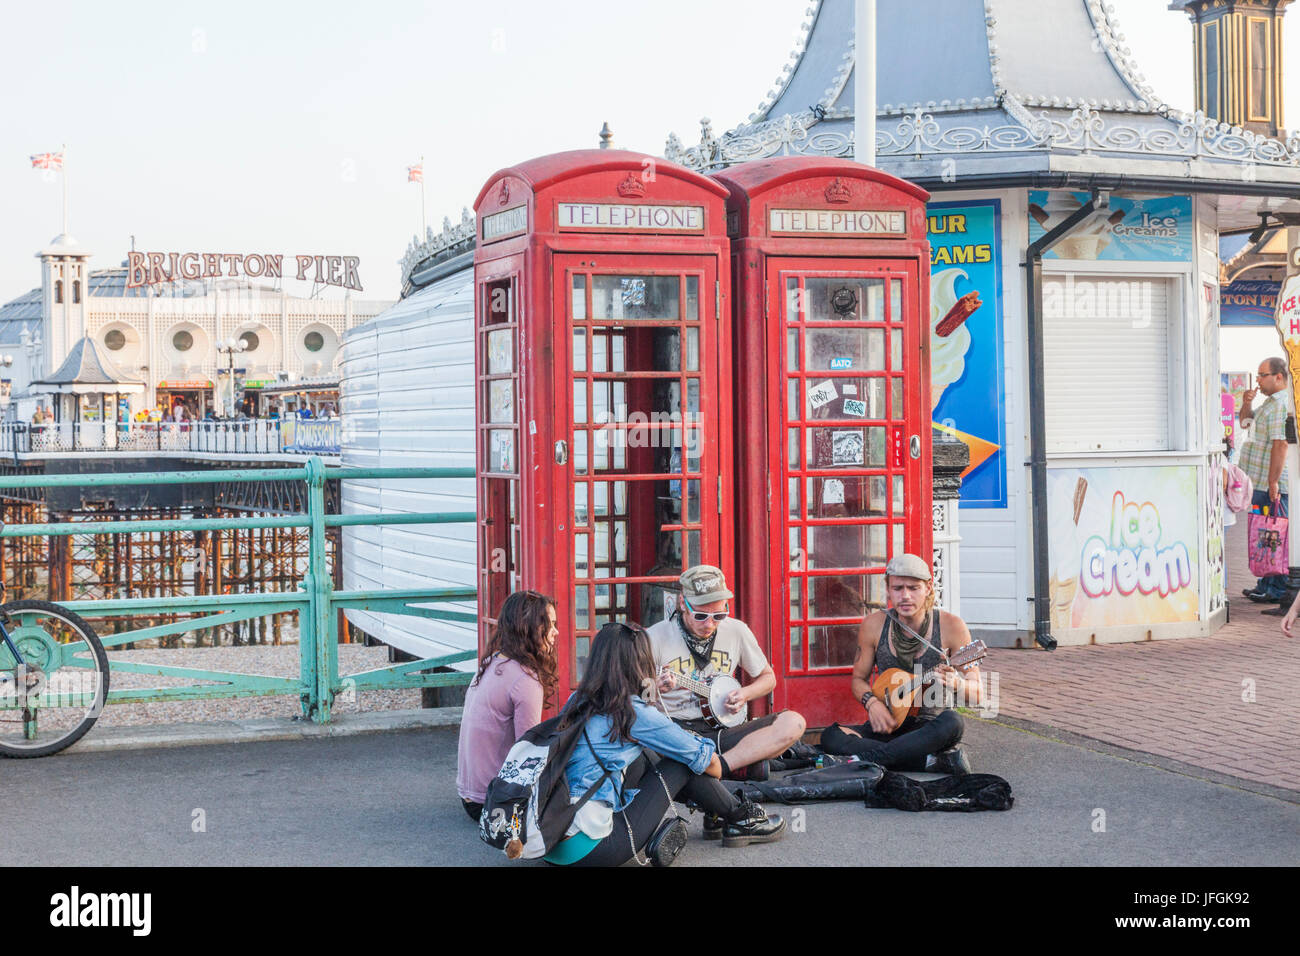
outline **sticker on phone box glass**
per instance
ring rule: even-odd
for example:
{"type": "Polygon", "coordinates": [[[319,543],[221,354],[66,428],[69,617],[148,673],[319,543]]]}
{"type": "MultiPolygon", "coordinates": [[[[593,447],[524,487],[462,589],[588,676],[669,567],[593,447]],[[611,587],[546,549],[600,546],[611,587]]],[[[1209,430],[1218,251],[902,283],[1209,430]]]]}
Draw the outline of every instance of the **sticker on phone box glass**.
{"type": "Polygon", "coordinates": [[[809,403],[814,410],[822,407],[835,399],[838,395],[833,381],[827,380],[809,388],[807,394],[809,403]]]}
{"type": "Polygon", "coordinates": [[[852,368],[853,362],[852,357],[835,357],[830,360],[830,370],[843,370],[852,368]]]}
{"type": "Polygon", "coordinates": [[[843,403],[843,414],[847,417],[866,417],[866,403],[860,400],[848,399],[846,398],[843,403]]]}

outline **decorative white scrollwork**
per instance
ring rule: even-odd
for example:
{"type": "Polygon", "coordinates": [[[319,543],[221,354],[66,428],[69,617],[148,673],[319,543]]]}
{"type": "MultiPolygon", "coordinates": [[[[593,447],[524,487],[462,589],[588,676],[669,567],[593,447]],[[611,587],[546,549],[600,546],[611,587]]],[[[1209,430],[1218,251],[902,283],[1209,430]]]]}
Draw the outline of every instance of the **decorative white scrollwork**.
{"type": "Polygon", "coordinates": [[[945,556],[946,548],[936,548],[933,554],[932,581],[935,594],[935,604],[944,609],[950,610],[947,605],[945,597],[945,556]]]}
{"type": "Polygon", "coordinates": [[[1205,470],[1206,482],[1205,488],[1206,522],[1207,610],[1212,614],[1224,607],[1226,599],[1226,581],[1225,538],[1223,524],[1224,495],[1223,490],[1223,455],[1215,455],[1205,470]]]}
{"type": "Polygon", "coordinates": [[[435,235],[431,226],[426,229],[426,236],[422,242],[418,235],[413,238],[401,260],[401,282],[404,287],[414,268],[422,262],[457,245],[475,240],[475,216],[463,207],[461,221],[457,224],[453,224],[449,217],[444,217],[442,232],[435,235]]]}
{"type": "MultiPolygon", "coordinates": [[[[1208,119],[1203,112],[1147,117],[1162,124],[1144,128],[1122,123],[1084,103],[1070,112],[1030,114],[1016,98],[1007,94],[1001,102],[1008,115],[1020,114],[1021,121],[1014,124],[942,127],[933,112],[918,106],[901,118],[893,130],[877,126],[876,144],[878,157],[923,157],[959,154],[1052,151],[1106,152],[1179,159],[1207,158],[1290,167],[1300,166],[1300,133],[1292,135],[1286,143],[1208,119]]],[[[755,159],[781,155],[852,156],[853,147],[852,127],[821,129],[812,113],[789,114],[713,138],[711,131],[698,147],[684,149],[676,136],[669,138],[667,158],[697,170],[710,170],[755,159]]]]}

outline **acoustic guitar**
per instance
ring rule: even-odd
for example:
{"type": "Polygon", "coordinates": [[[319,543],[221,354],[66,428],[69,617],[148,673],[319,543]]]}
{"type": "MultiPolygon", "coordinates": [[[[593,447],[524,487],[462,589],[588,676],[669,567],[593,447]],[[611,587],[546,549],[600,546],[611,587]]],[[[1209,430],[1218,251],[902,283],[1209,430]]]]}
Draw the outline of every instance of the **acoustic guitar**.
{"type": "MultiPolygon", "coordinates": [[[[915,714],[920,708],[913,703],[924,685],[932,680],[938,669],[937,665],[925,671],[919,675],[901,668],[890,668],[880,673],[870,687],[872,694],[886,705],[895,721],[901,723],[907,716],[915,714]]],[[[956,670],[964,672],[975,666],[979,660],[986,656],[987,647],[983,641],[975,641],[953,652],[945,663],[956,670]]]]}
{"type": "Polygon", "coordinates": [[[741,689],[740,682],[728,675],[714,675],[704,680],[696,680],[673,671],[676,686],[686,689],[701,698],[699,705],[704,719],[710,726],[719,729],[732,728],[745,721],[748,709],[744,707],[733,713],[729,711],[726,705],[727,698],[733,691],[741,689]]]}

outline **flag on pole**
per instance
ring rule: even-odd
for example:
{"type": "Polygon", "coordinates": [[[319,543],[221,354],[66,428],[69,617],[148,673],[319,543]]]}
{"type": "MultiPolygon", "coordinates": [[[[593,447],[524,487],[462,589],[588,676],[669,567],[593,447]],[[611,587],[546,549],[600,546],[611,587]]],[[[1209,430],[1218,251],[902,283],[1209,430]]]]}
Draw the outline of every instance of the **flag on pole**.
{"type": "Polygon", "coordinates": [[[408,171],[408,182],[412,182],[423,183],[423,163],[412,165],[407,167],[408,171]]]}
{"type": "Polygon", "coordinates": [[[62,169],[64,160],[63,151],[56,152],[50,152],[35,154],[30,156],[31,162],[33,168],[49,169],[62,169]]]}

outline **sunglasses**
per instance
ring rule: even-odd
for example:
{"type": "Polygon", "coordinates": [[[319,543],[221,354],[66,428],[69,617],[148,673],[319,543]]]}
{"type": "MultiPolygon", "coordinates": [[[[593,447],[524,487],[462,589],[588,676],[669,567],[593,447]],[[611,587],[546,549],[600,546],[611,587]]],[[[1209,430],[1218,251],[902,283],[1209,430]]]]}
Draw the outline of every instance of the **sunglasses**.
{"type": "Polygon", "coordinates": [[[725,610],[721,612],[703,612],[695,611],[687,601],[686,606],[691,613],[694,620],[698,623],[702,623],[711,619],[715,622],[719,623],[725,620],[729,617],[729,610],[725,610]]]}

